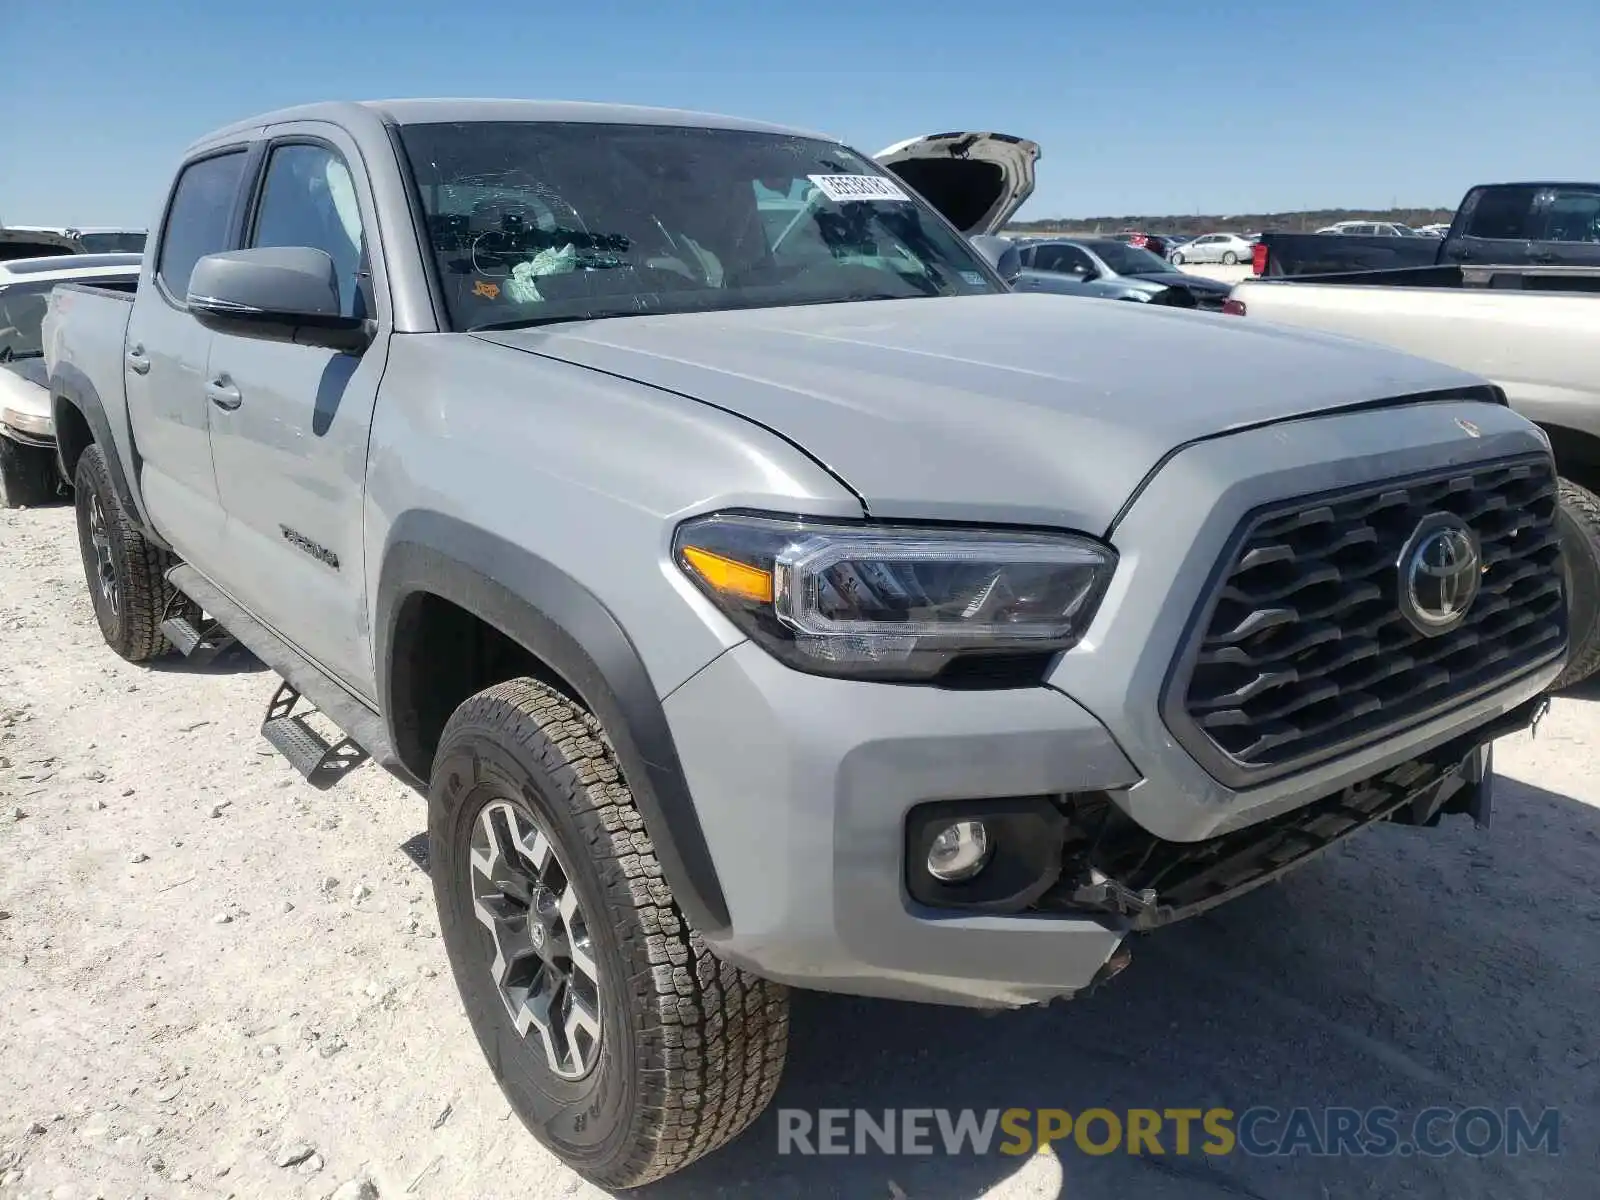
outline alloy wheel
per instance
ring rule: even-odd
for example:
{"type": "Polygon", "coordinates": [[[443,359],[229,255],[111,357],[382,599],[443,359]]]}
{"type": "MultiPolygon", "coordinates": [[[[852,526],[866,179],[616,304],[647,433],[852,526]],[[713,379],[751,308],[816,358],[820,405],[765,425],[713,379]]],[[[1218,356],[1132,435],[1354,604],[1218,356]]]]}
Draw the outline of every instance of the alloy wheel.
{"type": "Polygon", "coordinates": [[[526,1039],[536,1032],[551,1071],[562,1079],[575,1080],[587,1075],[598,1060],[601,1037],[599,984],[589,923],[570,876],[545,831],[526,810],[506,800],[493,800],[482,809],[474,825],[468,867],[475,914],[494,942],[494,959],[488,970],[518,1033],[526,1039]]]}
{"type": "Polygon", "coordinates": [[[98,589],[110,613],[115,616],[120,614],[120,586],[117,576],[111,538],[99,496],[91,493],[89,497],[88,512],[90,538],[95,561],[94,566],[98,589]]]}

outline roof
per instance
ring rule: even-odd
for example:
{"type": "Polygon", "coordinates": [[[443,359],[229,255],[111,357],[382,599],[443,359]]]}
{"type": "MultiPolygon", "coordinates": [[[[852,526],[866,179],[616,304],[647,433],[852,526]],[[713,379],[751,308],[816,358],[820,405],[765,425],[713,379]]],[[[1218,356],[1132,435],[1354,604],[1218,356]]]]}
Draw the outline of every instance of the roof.
{"type": "Polygon", "coordinates": [[[461,122],[543,122],[658,125],[760,132],[837,140],[826,135],[780,125],[688,110],[584,102],[481,98],[418,98],[364,101],[323,102],[272,111],[217,129],[191,145],[190,150],[274,125],[305,121],[329,121],[354,130],[375,125],[403,125],[461,122]]]}
{"type": "Polygon", "coordinates": [[[142,259],[140,254],[108,253],[49,256],[0,262],[0,278],[15,282],[20,278],[47,278],[70,279],[77,276],[126,272],[137,275],[142,259]]]}

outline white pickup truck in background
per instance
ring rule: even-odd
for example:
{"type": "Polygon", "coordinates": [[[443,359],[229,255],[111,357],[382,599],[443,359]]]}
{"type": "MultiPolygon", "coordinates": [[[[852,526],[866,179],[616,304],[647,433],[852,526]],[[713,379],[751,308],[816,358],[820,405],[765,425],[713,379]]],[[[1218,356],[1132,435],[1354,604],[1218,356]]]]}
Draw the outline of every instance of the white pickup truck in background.
{"type": "Polygon", "coordinates": [[[1485,376],[1502,388],[1514,408],[1541,426],[1549,436],[1561,477],[1562,531],[1571,614],[1569,665],[1555,686],[1568,687],[1600,671],[1600,270],[1590,267],[1448,267],[1250,280],[1235,286],[1224,311],[1381,343],[1485,376]]]}

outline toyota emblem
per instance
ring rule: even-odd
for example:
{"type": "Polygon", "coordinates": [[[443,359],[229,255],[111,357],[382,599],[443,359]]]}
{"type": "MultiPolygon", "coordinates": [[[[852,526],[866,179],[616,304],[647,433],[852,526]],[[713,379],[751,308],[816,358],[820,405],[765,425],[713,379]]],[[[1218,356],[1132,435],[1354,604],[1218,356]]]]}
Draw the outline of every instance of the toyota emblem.
{"type": "Polygon", "coordinates": [[[1456,628],[1464,619],[1477,596],[1484,571],[1478,537],[1460,518],[1448,513],[1434,513],[1423,519],[1406,543],[1398,562],[1400,609],[1414,627],[1426,636],[1436,636],[1456,628]]]}

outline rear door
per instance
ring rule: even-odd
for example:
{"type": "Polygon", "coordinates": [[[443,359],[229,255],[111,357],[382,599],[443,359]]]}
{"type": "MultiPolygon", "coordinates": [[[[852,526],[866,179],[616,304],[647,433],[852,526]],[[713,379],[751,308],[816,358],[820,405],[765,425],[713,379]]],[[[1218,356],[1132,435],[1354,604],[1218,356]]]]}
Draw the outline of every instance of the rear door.
{"type": "Polygon", "coordinates": [[[362,355],[225,333],[215,334],[205,378],[212,400],[212,444],[228,535],[224,585],[259,618],[358,694],[370,699],[376,691],[366,616],[362,534],[368,435],[392,325],[367,174],[355,144],[341,131],[321,124],[287,126],[268,143],[243,238],[245,247],[300,246],[321,249],[332,257],[339,277],[343,313],[374,318],[380,333],[362,355]]]}
{"type": "Polygon", "coordinates": [[[138,293],[129,318],[125,345],[124,374],[130,425],[142,462],[140,486],[152,522],[183,556],[201,562],[214,561],[220,551],[224,525],[210,443],[204,373],[213,335],[188,312],[186,301],[190,274],[199,257],[233,247],[249,158],[247,147],[239,146],[208,154],[183,166],[175,182],[154,257],[151,283],[138,293]]]}

